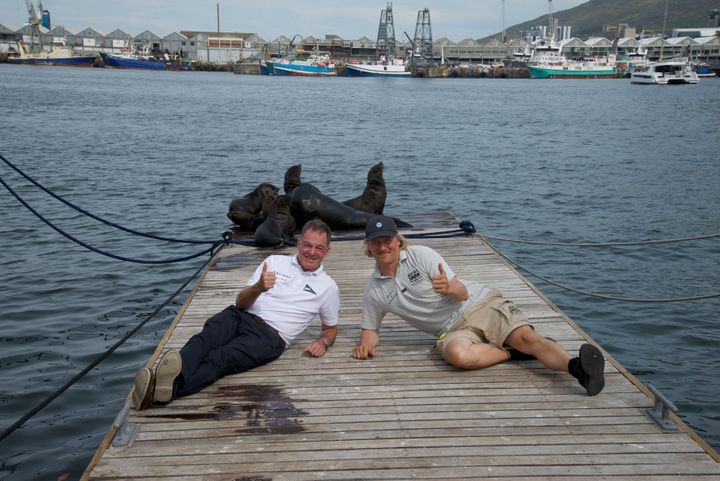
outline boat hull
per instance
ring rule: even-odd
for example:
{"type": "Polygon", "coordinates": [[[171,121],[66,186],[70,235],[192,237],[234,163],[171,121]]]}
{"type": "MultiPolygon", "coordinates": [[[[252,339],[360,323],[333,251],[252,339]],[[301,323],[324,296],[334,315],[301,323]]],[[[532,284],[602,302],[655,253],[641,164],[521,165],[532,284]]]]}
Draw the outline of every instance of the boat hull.
{"type": "Polygon", "coordinates": [[[346,76],[351,77],[364,77],[397,78],[407,78],[411,77],[411,72],[405,70],[405,67],[401,65],[390,65],[368,64],[346,64],[346,76]]]}
{"type": "Polygon", "coordinates": [[[616,78],[616,72],[614,68],[592,69],[555,68],[530,66],[528,68],[532,78],[564,78],[568,79],[575,78],[585,78],[589,79],[606,78],[616,78]]]}
{"type": "Polygon", "coordinates": [[[8,62],[13,64],[36,65],[61,66],[72,67],[81,67],[88,68],[94,66],[96,59],[96,55],[88,56],[56,57],[45,55],[38,55],[28,54],[17,57],[12,57],[8,58],[8,62]]]}
{"type": "Polygon", "coordinates": [[[272,74],[282,76],[304,76],[319,77],[336,76],[337,72],[334,68],[330,68],[326,66],[308,65],[273,63],[272,66],[272,74]]]}
{"type": "Polygon", "coordinates": [[[648,64],[642,71],[636,71],[631,74],[631,84],[660,85],[666,85],[697,84],[699,81],[698,75],[693,71],[688,63],[681,60],[677,61],[668,61],[648,64]]]}
{"type": "Polygon", "coordinates": [[[114,68],[133,69],[160,70],[164,70],[166,67],[166,62],[146,59],[140,59],[128,58],[111,54],[101,53],[101,56],[106,66],[114,68]]]}

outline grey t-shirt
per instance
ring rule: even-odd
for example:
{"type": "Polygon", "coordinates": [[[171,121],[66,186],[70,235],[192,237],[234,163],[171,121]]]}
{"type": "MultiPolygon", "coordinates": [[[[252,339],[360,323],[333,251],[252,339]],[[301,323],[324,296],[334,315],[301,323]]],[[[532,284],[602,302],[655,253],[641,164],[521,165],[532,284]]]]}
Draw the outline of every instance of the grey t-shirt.
{"type": "Polygon", "coordinates": [[[361,325],[362,329],[379,330],[382,320],[387,313],[395,314],[417,329],[436,336],[455,322],[463,311],[486,295],[491,290],[486,286],[476,282],[463,282],[468,290],[468,299],[463,302],[455,302],[449,296],[436,293],[432,286],[432,277],[439,274],[438,266],[441,262],[449,280],[455,277],[455,273],[439,254],[429,247],[421,246],[410,246],[400,252],[400,262],[395,276],[382,276],[377,265],[364,289],[363,319],[361,325]]]}

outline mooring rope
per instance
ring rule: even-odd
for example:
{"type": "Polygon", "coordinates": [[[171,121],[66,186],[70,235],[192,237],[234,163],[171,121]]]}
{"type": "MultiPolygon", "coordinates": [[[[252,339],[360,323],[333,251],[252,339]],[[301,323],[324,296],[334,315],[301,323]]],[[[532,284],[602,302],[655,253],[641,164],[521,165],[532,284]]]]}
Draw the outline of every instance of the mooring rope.
{"type": "Polygon", "coordinates": [[[141,232],[128,228],[122,226],[102,218],[91,213],[68,201],[62,197],[56,194],[44,186],[28,175],[0,154],[0,159],[10,167],[27,180],[52,197],[79,212],[93,219],[112,227],[135,235],[170,242],[196,244],[212,244],[216,241],[208,240],[193,240],[170,238],[141,232]]]}
{"type": "Polygon", "coordinates": [[[133,258],[117,255],[94,247],[80,240],[68,233],[58,227],[39,213],[31,206],[13,189],[0,177],[0,183],[24,206],[37,217],[54,230],[66,238],[91,251],[118,260],[143,264],[165,264],[181,262],[195,258],[214,251],[221,244],[228,242],[228,240],[219,240],[213,241],[212,246],[199,252],[181,257],[159,260],[149,260],[133,258]]]}
{"type": "Polygon", "coordinates": [[[720,237],[720,233],[666,239],[631,241],[603,242],[599,243],[587,242],[580,243],[568,242],[562,242],[544,241],[517,239],[511,238],[491,236],[484,234],[480,236],[486,239],[516,243],[553,246],[576,247],[603,247],[626,246],[635,246],[683,242],[697,240],[702,240],[720,237]]]}
{"type": "Polygon", "coordinates": [[[628,298],[595,293],[571,287],[552,280],[533,271],[506,255],[494,246],[491,247],[502,257],[515,266],[523,271],[548,283],[568,291],[591,297],[615,301],[642,303],[668,303],[690,301],[707,299],[720,297],[720,293],[716,293],[703,295],[673,298],[628,298]]]}
{"type": "Polygon", "coordinates": [[[2,441],[48,405],[55,399],[92,370],[96,366],[108,357],[123,344],[134,335],[146,324],[151,320],[175,298],[181,293],[190,282],[193,279],[218,255],[224,246],[220,246],[213,256],[203,263],[203,265],[199,268],[151,314],[92,362],[84,369],[69,380],[61,387],[54,392],[20,418],[0,434],[0,441],[2,441]]]}

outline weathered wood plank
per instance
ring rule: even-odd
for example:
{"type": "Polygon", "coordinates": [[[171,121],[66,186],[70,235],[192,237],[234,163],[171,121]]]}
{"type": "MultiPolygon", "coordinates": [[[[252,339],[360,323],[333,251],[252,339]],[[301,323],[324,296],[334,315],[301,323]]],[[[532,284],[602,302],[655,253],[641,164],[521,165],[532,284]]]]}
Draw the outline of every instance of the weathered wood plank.
{"type": "MultiPolygon", "coordinates": [[[[644,412],[652,403],[644,387],[608,355],[605,391],[591,399],[568,374],[550,372],[535,361],[509,362],[478,371],[461,371],[446,365],[433,349],[434,339],[391,315],[384,321],[378,358],[359,362],[349,355],[358,338],[364,285],[373,265],[359,241],[335,242],[325,267],[341,287],[342,304],[340,333],[335,346],[321,360],[306,356],[301,350],[319,334],[319,322],[315,321],[279,360],[251,371],[221,379],[198,394],[139,412],[131,410],[127,421],[138,426],[131,443],[124,447],[101,446],[83,479],[117,479],[262,480],[449,479],[598,480],[681,479],[691,481],[720,479],[717,454],[681,423],[682,431],[665,433],[644,412]]],[[[547,299],[475,237],[427,239],[411,239],[412,243],[429,245],[440,252],[463,279],[488,283],[498,288],[527,314],[537,331],[554,339],[573,354],[588,337],[547,299]]],[[[292,253],[295,249],[261,250],[238,246],[226,248],[204,277],[149,363],[153,365],[162,349],[181,347],[203,324],[206,319],[230,303],[257,265],[269,254],[292,253]]],[[[456,220],[446,213],[431,213],[410,220],[419,228],[432,226],[435,231],[456,227],[456,220]]]]}

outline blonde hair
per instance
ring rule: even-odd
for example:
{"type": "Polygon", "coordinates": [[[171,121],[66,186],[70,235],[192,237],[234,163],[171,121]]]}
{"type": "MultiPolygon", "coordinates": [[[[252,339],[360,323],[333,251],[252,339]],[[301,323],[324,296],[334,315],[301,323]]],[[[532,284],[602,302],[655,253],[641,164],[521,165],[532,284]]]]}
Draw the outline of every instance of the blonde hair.
{"type": "MultiPolygon", "coordinates": [[[[409,246],[409,242],[405,237],[398,233],[395,237],[397,238],[399,242],[400,250],[405,250],[409,246]]],[[[372,257],[372,254],[371,254],[369,249],[367,240],[365,240],[363,246],[365,255],[368,257],[372,257]]]]}

